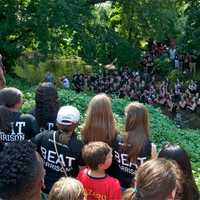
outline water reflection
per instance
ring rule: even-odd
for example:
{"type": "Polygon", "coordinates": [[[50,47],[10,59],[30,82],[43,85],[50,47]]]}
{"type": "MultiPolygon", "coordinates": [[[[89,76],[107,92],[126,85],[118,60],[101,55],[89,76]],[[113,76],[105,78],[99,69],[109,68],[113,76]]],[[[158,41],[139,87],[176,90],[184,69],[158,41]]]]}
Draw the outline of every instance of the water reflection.
{"type": "Polygon", "coordinates": [[[196,112],[192,112],[188,110],[183,110],[176,112],[173,113],[168,111],[165,107],[161,107],[161,109],[162,113],[166,115],[176,123],[177,127],[182,128],[183,128],[200,129],[200,110],[199,108],[196,112]]]}

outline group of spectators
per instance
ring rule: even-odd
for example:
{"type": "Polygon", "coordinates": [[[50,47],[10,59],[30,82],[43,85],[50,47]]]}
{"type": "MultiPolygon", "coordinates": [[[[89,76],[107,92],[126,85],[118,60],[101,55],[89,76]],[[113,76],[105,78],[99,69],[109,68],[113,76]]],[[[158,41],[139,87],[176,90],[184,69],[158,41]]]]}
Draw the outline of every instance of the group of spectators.
{"type": "Polygon", "coordinates": [[[137,71],[132,71],[127,67],[123,68],[124,69],[93,75],[86,75],[77,73],[73,76],[72,83],[72,87],[78,92],[88,90],[98,93],[103,92],[112,96],[113,95],[122,98],[126,97],[133,101],[137,101],[154,105],[163,105],[167,107],[169,111],[174,112],[181,109],[186,110],[195,111],[200,108],[200,104],[199,87],[196,81],[192,80],[186,85],[181,82],[177,79],[176,83],[172,84],[169,80],[162,80],[164,81],[157,80],[156,76],[154,75],[147,77],[146,78],[144,74],[137,71]]]}
{"type": "Polygon", "coordinates": [[[169,41],[164,43],[150,40],[148,43],[148,48],[144,55],[141,63],[143,67],[145,73],[151,73],[154,69],[154,60],[159,57],[164,55],[169,58],[171,62],[171,66],[183,73],[191,74],[195,74],[196,72],[196,67],[198,56],[197,50],[193,50],[190,52],[183,53],[178,51],[176,47],[176,43],[173,39],[170,43],[169,41]]]}
{"type": "Polygon", "coordinates": [[[124,110],[125,121],[123,135],[117,128],[112,109],[111,100],[104,92],[93,97],[89,103],[83,124],[81,130],[81,139],[77,134],[77,129],[80,119],[80,112],[75,106],[67,105],[59,107],[59,98],[55,87],[51,82],[46,82],[39,85],[36,91],[35,100],[35,108],[28,114],[22,114],[19,111],[23,103],[23,95],[21,91],[16,88],[5,88],[0,91],[0,140],[1,144],[0,161],[0,199],[7,200],[37,200],[41,199],[58,200],[141,200],[174,200],[178,199],[183,200],[199,200],[199,194],[197,186],[193,177],[190,160],[185,150],[178,145],[174,144],[166,144],[158,154],[156,146],[151,140],[149,126],[148,111],[142,103],[136,102],[132,102],[127,105],[124,110]],[[43,191],[40,198],[40,189],[43,191]]]}

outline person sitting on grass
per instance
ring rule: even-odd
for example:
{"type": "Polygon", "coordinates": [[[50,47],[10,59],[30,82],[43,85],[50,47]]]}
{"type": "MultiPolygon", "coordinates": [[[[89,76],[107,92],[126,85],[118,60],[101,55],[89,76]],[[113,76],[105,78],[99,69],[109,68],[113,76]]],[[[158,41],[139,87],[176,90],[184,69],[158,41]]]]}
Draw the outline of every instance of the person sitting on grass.
{"type": "Polygon", "coordinates": [[[55,182],[49,194],[48,200],[86,200],[86,197],[85,192],[83,186],[80,181],[77,180],[73,178],[69,177],[63,177],[56,182],[55,182]]]}
{"type": "Polygon", "coordinates": [[[83,185],[87,193],[87,200],[97,200],[101,199],[108,200],[120,200],[121,198],[121,193],[120,184],[118,180],[109,176],[105,173],[105,170],[109,168],[112,162],[112,150],[109,145],[103,142],[91,142],[89,143],[83,147],[82,156],[85,163],[88,168],[86,168],[79,172],[77,179],[82,182],[83,185]]]}

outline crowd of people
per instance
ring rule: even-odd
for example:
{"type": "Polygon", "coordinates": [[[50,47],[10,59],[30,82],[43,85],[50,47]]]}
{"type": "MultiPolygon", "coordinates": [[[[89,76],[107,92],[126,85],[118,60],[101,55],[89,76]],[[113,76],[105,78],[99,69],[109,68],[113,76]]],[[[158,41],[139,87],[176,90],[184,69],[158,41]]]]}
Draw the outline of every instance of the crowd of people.
{"type": "Polygon", "coordinates": [[[146,77],[144,73],[140,73],[137,71],[131,71],[128,67],[124,67],[122,70],[107,72],[101,74],[91,75],[85,75],[77,73],[73,76],[72,83],[74,89],[78,92],[88,90],[96,92],[94,93],[99,93],[103,92],[107,94],[116,96],[120,98],[126,97],[133,101],[138,101],[154,105],[163,105],[167,107],[169,111],[173,112],[180,109],[185,110],[195,111],[200,108],[199,86],[196,81],[192,80],[186,85],[177,79],[176,83],[172,84],[169,80],[165,80],[159,81],[155,75],[150,76],[146,77]]]}
{"type": "Polygon", "coordinates": [[[143,58],[141,63],[144,69],[144,73],[149,72],[151,73],[154,67],[154,60],[159,57],[164,55],[169,58],[171,62],[171,66],[175,69],[179,70],[180,73],[195,74],[196,72],[196,67],[198,58],[198,54],[196,50],[192,50],[191,52],[186,52],[184,53],[178,50],[177,51],[176,42],[173,38],[171,41],[165,41],[164,43],[153,40],[149,40],[148,43],[148,48],[143,58]]]}
{"type": "Polygon", "coordinates": [[[199,192],[192,174],[191,163],[186,151],[177,144],[166,144],[158,154],[157,149],[150,136],[148,112],[144,105],[138,102],[131,102],[125,107],[124,114],[125,121],[123,132],[118,130],[116,124],[112,110],[111,99],[104,93],[96,95],[90,101],[81,130],[81,137],[78,137],[77,130],[80,120],[80,112],[76,107],[71,105],[59,106],[59,97],[56,89],[53,83],[41,83],[36,90],[35,100],[36,102],[35,107],[30,113],[25,115],[19,112],[23,102],[23,95],[21,91],[16,88],[5,88],[0,91],[0,143],[1,147],[0,156],[0,199],[7,200],[43,200],[47,199],[52,200],[153,200],[199,200],[199,192]]]}

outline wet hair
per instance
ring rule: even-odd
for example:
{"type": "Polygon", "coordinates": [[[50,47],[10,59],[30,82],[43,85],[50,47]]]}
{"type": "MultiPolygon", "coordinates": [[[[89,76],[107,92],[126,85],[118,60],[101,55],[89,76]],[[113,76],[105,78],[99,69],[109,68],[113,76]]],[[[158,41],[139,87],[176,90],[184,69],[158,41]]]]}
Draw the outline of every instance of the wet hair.
{"type": "Polygon", "coordinates": [[[138,102],[131,102],[125,109],[125,114],[126,118],[125,125],[125,147],[127,151],[129,160],[136,160],[137,157],[145,143],[149,137],[148,111],[147,110],[143,104],[138,102]]]}
{"type": "Polygon", "coordinates": [[[108,144],[103,142],[91,142],[87,144],[83,147],[82,154],[82,156],[85,163],[89,168],[93,170],[97,170],[98,169],[98,165],[101,164],[105,163],[107,155],[112,151],[112,150],[108,144]]]}
{"type": "Polygon", "coordinates": [[[36,91],[35,100],[36,105],[35,110],[35,116],[37,121],[40,128],[45,128],[48,122],[50,122],[55,123],[56,121],[57,114],[59,107],[58,98],[58,94],[56,89],[53,83],[49,82],[44,82],[40,84],[36,91]]]}
{"type": "Polygon", "coordinates": [[[18,142],[14,142],[4,146],[3,150],[0,154],[0,198],[8,200],[27,200],[27,199],[31,200],[33,198],[30,198],[34,191],[35,183],[37,179],[40,174],[39,169],[38,159],[36,153],[36,146],[26,140],[18,142]]]}
{"type": "Polygon", "coordinates": [[[176,161],[182,171],[184,176],[182,177],[184,178],[183,193],[182,195],[183,199],[199,200],[199,196],[200,198],[198,188],[195,182],[194,178],[192,174],[192,169],[189,157],[188,156],[186,151],[178,145],[176,144],[166,144],[161,150],[158,157],[160,157],[176,161]]]}
{"type": "Polygon", "coordinates": [[[85,199],[85,195],[84,188],[81,182],[73,178],[69,177],[63,177],[56,182],[55,182],[49,194],[48,199],[51,200],[83,200],[85,199]]]}
{"type": "Polygon", "coordinates": [[[82,129],[81,132],[83,140],[86,143],[93,141],[102,141],[107,143],[111,146],[113,142],[116,137],[117,133],[117,131],[115,125],[115,121],[113,115],[111,104],[111,100],[110,99],[106,94],[102,93],[97,95],[92,98],[90,102],[88,107],[84,124],[82,129]]]}
{"type": "Polygon", "coordinates": [[[3,105],[9,108],[14,108],[16,104],[21,102],[22,100],[23,95],[21,91],[19,89],[12,87],[7,87],[0,90],[0,105],[3,105]]]}
{"type": "Polygon", "coordinates": [[[150,160],[146,162],[138,168],[138,171],[136,172],[135,183],[135,188],[130,188],[125,191],[123,197],[124,200],[165,200],[169,197],[179,184],[178,181],[181,177],[181,173],[179,169],[176,164],[168,160],[164,159],[153,159],[155,160],[150,160]]]}

